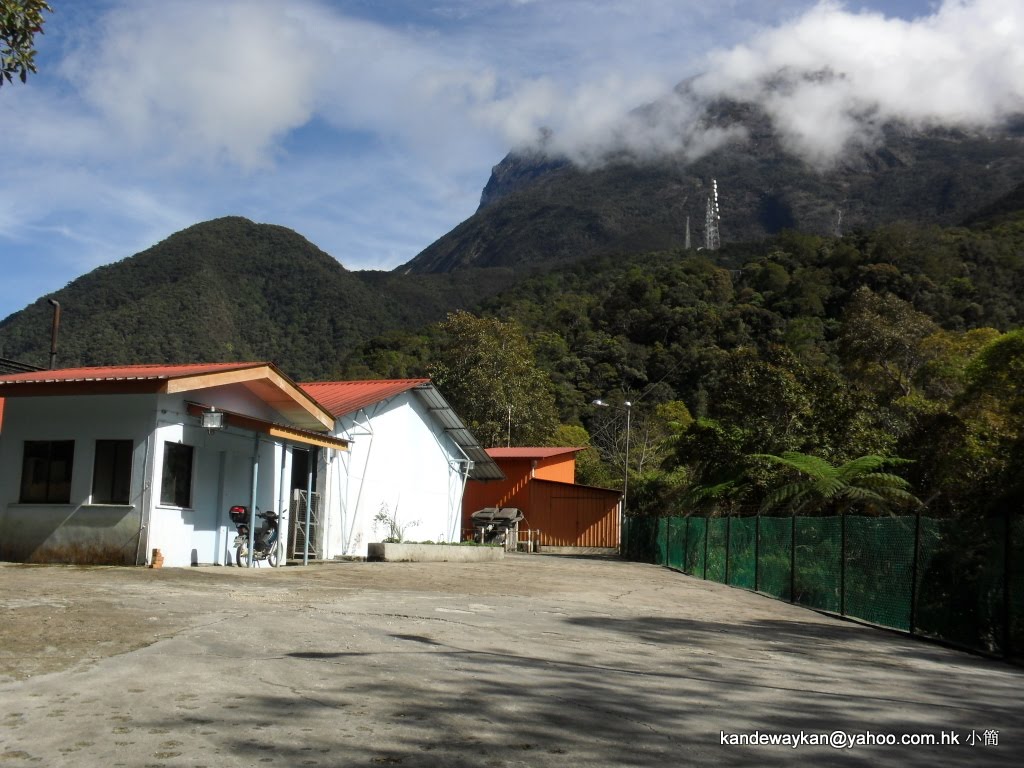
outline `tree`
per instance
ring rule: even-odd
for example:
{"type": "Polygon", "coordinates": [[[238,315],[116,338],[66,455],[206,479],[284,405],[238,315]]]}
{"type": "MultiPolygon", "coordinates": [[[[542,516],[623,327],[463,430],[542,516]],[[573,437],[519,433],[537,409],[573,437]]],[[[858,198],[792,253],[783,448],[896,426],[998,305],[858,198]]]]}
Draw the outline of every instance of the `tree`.
{"type": "Polygon", "coordinates": [[[592,444],[590,435],[584,427],[576,425],[562,424],[556,430],[550,438],[546,441],[548,445],[559,447],[582,447],[586,449],[577,453],[575,459],[575,482],[579,484],[601,487],[608,487],[615,482],[614,474],[608,466],[603,463],[597,450],[592,444]]]}
{"type": "Polygon", "coordinates": [[[846,312],[840,337],[840,349],[854,369],[859,369],[865,381],[873,381],[879,375],[896,387],[902,396],[910,396],[918,372],[929,360],[932,353],[922,342],[940,329],[933,320],[893,294],[876,294],[864,286],[855,292],[846,312]]]}
{"type": "Polygon", "coordinates": [[[816,456],[788,451],[780,456],[758,453],[749,458],[756,460],[760,459],[796,472],[803,478],[776,487],[764,497],[762,510],[783,506],[793,513],[804,512],[820,513],[831,510],[845,513],[856,507],[875,514],[888,512],[897,507],[919,506],[922,502],[909,492],[910,484],[899,475],[879,471],[884,465],[906,463],[903,459],[873,455],[861,456],[837,467],[816,456]]]}
{"type": "Polygon", "coordinates": [[[483,444],[494,447],[512,442],[518,445],[542,445],[556,429],[558,422],[550,379],[538,366],[522,327],[516,323],[490,318],[479,318],[468,312],[460,311],[451,314],[439,326],[441,335],[434,362],[430,369],[431,378],[483,444]]]}
{"type": "Polygon", "coordinates": [[[15,74],[24,84],[29,72],[36,73],[34,40],[36,34],[42,34],[44,21],[43,12],[53,12],[46,0],[0,0],[0,87],[5,81],[12,82],[15,74]]]}

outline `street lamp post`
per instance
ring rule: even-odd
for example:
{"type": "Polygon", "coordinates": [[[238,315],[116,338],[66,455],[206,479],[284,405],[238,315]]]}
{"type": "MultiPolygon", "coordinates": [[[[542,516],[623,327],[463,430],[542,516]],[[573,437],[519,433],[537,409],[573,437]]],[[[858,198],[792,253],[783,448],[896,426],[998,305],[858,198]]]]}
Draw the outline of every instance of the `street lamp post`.
{"type": "Polygon", "coordinates": [[[632,401],[625,401],[621,407],[609,404],[600,399],[592,401],[592,405],[599,407],[613,407],[626,412],[626,438],[624,468],[624,486],[622,504],[620,504],[618,525],[619,531],[619,538],[620,550],[622,543],[622,524],[627,506],[628,494],[628,469],[631,426],[631,417],[632,401]]]}

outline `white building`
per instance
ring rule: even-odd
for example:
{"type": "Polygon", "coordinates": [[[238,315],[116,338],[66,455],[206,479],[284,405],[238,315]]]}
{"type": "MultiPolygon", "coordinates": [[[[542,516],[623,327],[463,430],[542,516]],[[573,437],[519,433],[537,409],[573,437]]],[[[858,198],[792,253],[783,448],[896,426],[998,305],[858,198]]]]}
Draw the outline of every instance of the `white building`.
{"type": "MultiPolygon", "coordinates": [[[[235,530],[226,513],[233,504],[279,511],[288,505],[295,485],[292,458],[314,448],[343,455],[349,444],[330,435],[335,417],[271,364],[264,363],[226,363],[218,364],[127,366],[53,370],[0,376],[0,398],[4,398],[0,436],[0,561],[146,564],[155,550],[160,550],[166,566],[233,563],[235,530]],[[223,428],[203,428],[203,413],[222,412],[223,428]]],[[[281,530],[289,530],[286,516],[281,530]]]]}
{"type": "Polygon", "coordinates": [[[501,479],[505,477],[428,379],[318,383],[299,386],[267,362],[179,365],[144,365],[53,370],[0,375],[0,561],[147,564],[158,549],[166,566],[235,564],[235,528],[227,514],[233,505],[279,512],[282,558],[365,557],[368,542],[398,535],[409,541],[459,541],[462,499],[467,479],[501,479]],[[211,413],[221,413],[222,427],[203,426],[211,413]]]}
{"type": "Polygon", "coordinates": [[[368,543],[396,535],[408,541],[458,542],[461,537],[462,498],[467,480],[500,480],[504,475],[428,379],[381,380],[302,384],[302,388],[335,416],[333,435],[350,443],[348,452],[319,451],[316,488],[321,498],[320,530],[313,529],[310,538],[316,542],[317,555],[326,558],[345,556],[366,557],[368,543]]]}

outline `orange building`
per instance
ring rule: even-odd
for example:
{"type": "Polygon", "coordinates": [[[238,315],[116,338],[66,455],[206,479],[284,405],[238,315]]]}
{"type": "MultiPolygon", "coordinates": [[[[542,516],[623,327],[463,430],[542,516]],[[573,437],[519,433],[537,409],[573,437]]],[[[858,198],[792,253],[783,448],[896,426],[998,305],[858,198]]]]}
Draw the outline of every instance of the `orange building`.
{"type": "Polygon", "coordinates": [[[525,518],[519,525],[520,531],[534,530],[534,539],[543,546],[554,547],[618,548],[620,537],[619,507],[622,493],[615,490],[575,484],[575,455],[584,448],[570,447],[516,447],[487,449],[487,453],[507,476],[504,481],[490,482],[469,481],[463,499],[463,522],[464,538],[468,538],[473,528],[471,513],[486,507],[517,507],[523,511],[525,518]]]}

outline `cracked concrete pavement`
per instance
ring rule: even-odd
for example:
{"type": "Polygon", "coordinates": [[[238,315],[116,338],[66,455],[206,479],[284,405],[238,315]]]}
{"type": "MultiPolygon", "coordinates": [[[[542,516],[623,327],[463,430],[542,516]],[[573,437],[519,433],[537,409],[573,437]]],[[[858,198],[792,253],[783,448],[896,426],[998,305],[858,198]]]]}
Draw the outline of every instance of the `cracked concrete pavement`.
{"type": "Polygon", "coordinates": [[[350,563],[283,569],[146,569],[8,565],[0,567],[0,642],[0,766],[375,766],[474,766],[849,765],[1018,765],[1024,753],[1024,670],[647,565],[607,560],[515,554],[498,563],[350,563]],[[722,733],[818,734],[839,730],[857,734],[959,734],[960,746],[736,746],[722,743],[722,733]],[[971,746],[963,742],[970,732],[998,731],[999,746],[971,746]]]}

